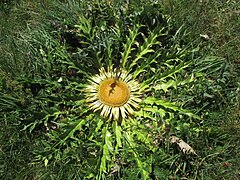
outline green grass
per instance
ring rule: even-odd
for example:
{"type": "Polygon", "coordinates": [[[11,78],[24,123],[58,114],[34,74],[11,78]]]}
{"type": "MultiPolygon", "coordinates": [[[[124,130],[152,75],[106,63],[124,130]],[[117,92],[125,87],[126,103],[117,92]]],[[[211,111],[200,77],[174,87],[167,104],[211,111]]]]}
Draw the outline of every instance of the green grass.
{"type": "MultiPolygon", "coordinates": [[[[5,1],[0,4],[0,109],[0,179],[90,179],[97,176],[108,179],[134,179],[144,177],[144,173],[149,172],[149,179],[238,179],[240,175],[240,144],[239,67],[240,21],[239,17],[240,5],[238,1],[201,1],[165,0],[154,5],[150,1],[146,6],[144,1],[134,1],[128,6],[120,1],[113,1],[114,6],[109,5],[109,0],[101,4],[94,0],[91,5],[80,1],[22,1],[5,1]],[[89,113],[82,101],[81,84],[85,84],[84,77],[89,72],[96,73],[99,66],[104,66],[111,61],[115,65],[122,56],[130,59],[124,65],[135,70],[142,70],[140,65],[144,66],[148,71],[140,76],[136,75],[139,79],[150,79],[154,81],[151,92],[155,99],[160,97],[165,100],[176,102],[176,106],[172,104],[160,104],[165,105],[161,112],[167,114],[163,119],[169,123],[164,126],[158,121],[160,128],[152,130],[148,135],[154,136],[153,141],[144,138],[146,128],[141,124],[133,131],[134,145],[138,147],[136,152],[126,146],[119,148],[121,152],[115,154],[100,145],[105,131],[95,130],[100,127],[112,135],[112,139],[104,138],[109,147],[119,143],[114,141],[114,132],[104,125],[100,125],[101,119],[95,114],[93,119],[90,114],[81,116],[78,112],[89,113]],[[144,61],[136,62],[131,64],[131,58],[140,56],[138,52],[145,48],[144,39],[149,37],[150,31],[154,35],[158,23],[164,28],[157,40],[161,42],[161,47],[153,43],[151,48],[160,48],[155,54],[159,53],[158,62],[153,66],[147,63],[153,56],[143,56],[144,61]],[[172,135],[176,135],[191,145],[199,156],[184,155],[178,146],[170,145],[167,138],[172,135]],[[146,26],[139,29],[140,35],[136,36],[133,47],[137,50],[130,50],[130,56],[119,54],[127,47],[130,35],[138,22],[146,26]],[[182,108],[188,109],[202,118],[198,121],[183,114],[182,108]],[[107,155],[105,167],[102,159],[97,162],[101,165],[96,166],[97,159],[101,151],[115,156],[107,155]],[[86,122],[80,121],[81,131],[73,130],[80,116],[86,118],[86,122]],[[63,77],[63,84],[57,83],[60,77],[63,77]],[[107,173],[101,172],[101,168],[106,168],[107,173]],[[166,77],[162,82],[157,80],[166,77]],[[59,126],[63,128],[54,130],[59,126]],[[80,58],[82,63],[77,63],[80,58]],[[148,141],[144,145],[142,141],[148,141]],[[167,107],[173,108],[168,111],[167,107]],[[187,65],[186,61],[191,63],[187,65]]],[[[159,107],[160,101],[151,102],[149,97],[147,106],[159,107]]],[[[147,118],[139,116],[138,121],[152,122],[147,118]]],[[[154,113],[154,119],[161,118],[160,114],[154,113]]],[[[129,127],[122,124],[122,128],[129,127]]]]}
{"type": "Polygon", "coordinates": [[[236,50],[239,50],[239,46],[236,45],[239,43],[239,34],[237,30],[239,27],[239,6],[240,6],[238,1],[219,1],[215,2],[211,1],[183,1],[165,0],[166,11],[175,17],[177,26],[184,25],[191,37],[195,36],[196,38],[200,38],[200,34],[207,35],[210,39],[202,37],[204,39],[208,42],[207,47],[210,47],[212,54],[219,55],[228,59],[233,62],[240,57],[236,50]]]}

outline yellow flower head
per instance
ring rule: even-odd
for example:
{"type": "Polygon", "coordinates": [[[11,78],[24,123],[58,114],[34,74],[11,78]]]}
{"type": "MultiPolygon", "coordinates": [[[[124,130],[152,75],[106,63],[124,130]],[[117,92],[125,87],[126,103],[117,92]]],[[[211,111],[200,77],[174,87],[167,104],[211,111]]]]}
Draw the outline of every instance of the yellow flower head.
{"type": "Polygon", "coordinates": [[[96,75],[90,78],[90,82],[85,91],[86,93],[87,101],[91,109],[95,111],[100,111],[102,116],[106,118],[118,120],[121,118],[125,119],[129,115],[133,114],[135,109],[137,109],[141,100],[140,84],[135,80],[134,80],[130,74],[128,74],[126,70],[120,69],[113,69],[113,67],[108,67],[107,71],[103,68],[101,68],[99,74],[96,75]]]}

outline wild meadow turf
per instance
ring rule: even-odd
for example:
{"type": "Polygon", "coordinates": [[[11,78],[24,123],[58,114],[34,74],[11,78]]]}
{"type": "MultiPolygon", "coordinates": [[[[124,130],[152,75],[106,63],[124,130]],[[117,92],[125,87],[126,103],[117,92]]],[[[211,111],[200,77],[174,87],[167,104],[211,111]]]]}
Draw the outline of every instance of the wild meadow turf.
{"type": "Polygon", "coordinates": [[[136,177],[144,179],[239,179],[240,169],[239,84],[239,73],[240,5],[238,1],[188,1],[166,0],[157,2],[151,1],[114,2],[114,7],[107,1],[93,1],[91,5],[86,1],[5,1],[1,2],[0,23],[0,179],[95,179],[136,179],[136,177]],[[137,117],[139,122],[145,122],[128,131],[129,127],[122,125],[113,130],[103,125],[100,117],[89,112],[83,101],[82,87],[85,82],[86,73],[97,73],[98,66],[105,65],[111,61],[115,64],[123,57],[129,58],[129,62],[140,56],[144,61],[134,64],[133,74],[145,61],[147,72],[137,77],[142,82],[149,79],[154,80],[153,89],[145,95],[168,100],[168,104],[163,101],[153,101],[150,97],[145,104],[150,110],[148,116],[141,115],[137,117]],[[190,145],[197,155],[185,155],[177,144],[170,144],[169,137],[174,135],[182,139],[190,145]],[[122,141],[125,148],[116,147],[123,135],[126,139],[131,136],[135,141],[122,141]],[[138,30],[140,35],[133,39],[136,24],[145,25],[138,30]],[[148,51],[152,48],[157,53],[153,54],[141,56],[141,52],[148,51]],[[157,39],[161,44],[154,43],[155,32],[162,33],[157,39]],[[127,142],[133,142],[137,148],[127,146],[127,142]],[[189,111],[200,118],[188,117],[189,111]],[[164,116],[163,121],[168,122],[163,126],[162,122],[157,120],[164,116]],[[103,137],[107,132],[112,135],[111,138],[103,137]],[[150,62],[151,58],[157,59],[157,63],[150,62]],[[159,123],[152,124],[148,118],[159,123]],[[145,131],[150,124],[152,129],[145,131]],[[114,151],[110,151],[116,143],[114,151]],[[123,131],[129,132],[128,137],[123,131]],[[152,43],[148,50],[148,44],[152,43]],[[83,117],[87,121],[81,121],[83,117]],[[149,40],[144,42],[144,38],[149,40]]]}

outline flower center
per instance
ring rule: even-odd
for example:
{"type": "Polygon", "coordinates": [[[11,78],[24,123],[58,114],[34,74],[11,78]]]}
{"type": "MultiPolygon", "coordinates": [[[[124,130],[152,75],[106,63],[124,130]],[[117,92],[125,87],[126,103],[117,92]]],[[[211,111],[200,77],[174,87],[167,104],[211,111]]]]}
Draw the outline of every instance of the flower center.
{"type": "Polygon", "coordinates": [[[104,80],[100,83],[98,91],[98,97],[101,102],[107,105],[115,107],[118,107],[123,105],[129,100],[130,96],[130,91],[127,84],[124,82],[119,80],[115,80],[112,78],[104,80]]]}

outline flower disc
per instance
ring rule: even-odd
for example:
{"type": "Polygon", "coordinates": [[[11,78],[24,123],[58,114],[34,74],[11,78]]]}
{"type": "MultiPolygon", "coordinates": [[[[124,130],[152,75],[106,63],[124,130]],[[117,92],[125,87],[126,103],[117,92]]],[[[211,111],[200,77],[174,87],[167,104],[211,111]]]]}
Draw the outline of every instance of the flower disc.
{"type": "Polygon", "coordinates": [[[99,100],[103,102],[105,104],[110,106],[117,107],[124,105],[128,100],[130,97],[130,92],[127,84],[122,81],[116,80],[113,79],[115,78],[111,78],[105,80],[100,83],[98,93],[99,100]]]}

